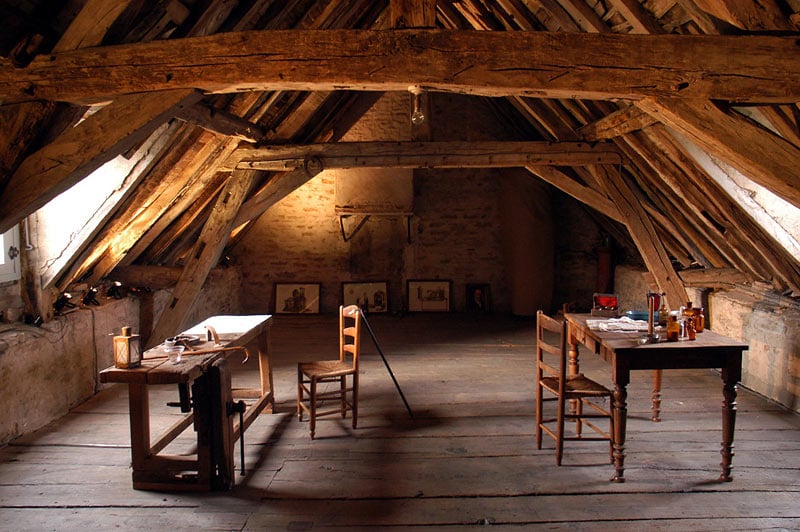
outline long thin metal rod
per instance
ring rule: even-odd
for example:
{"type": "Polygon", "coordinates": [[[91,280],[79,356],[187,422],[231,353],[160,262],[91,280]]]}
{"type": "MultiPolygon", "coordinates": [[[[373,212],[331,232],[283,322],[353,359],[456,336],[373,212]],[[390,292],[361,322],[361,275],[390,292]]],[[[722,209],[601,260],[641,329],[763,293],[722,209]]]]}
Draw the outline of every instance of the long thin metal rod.
{"type": "Polygon", "coordinates": [[[389,373],[400,396],[411,418],[413,418],[413,413],[402,391],[384,354],[363,310],[359,309],[361,313],[364,323],[372,339],[374,344],[378,351],[389,373]]]}

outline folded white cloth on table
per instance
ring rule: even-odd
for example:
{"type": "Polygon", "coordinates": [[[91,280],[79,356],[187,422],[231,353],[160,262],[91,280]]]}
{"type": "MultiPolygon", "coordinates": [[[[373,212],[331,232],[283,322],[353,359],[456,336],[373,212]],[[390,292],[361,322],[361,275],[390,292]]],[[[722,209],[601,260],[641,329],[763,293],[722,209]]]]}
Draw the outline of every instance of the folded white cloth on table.
{"type": "Polygon", "coordinates": [[[648,322],[644,320],[634,320],[628,317],[620,317],[622,318],[598,319],[587,319],[586,322],[589,329],[605,331],[621,331],[625,332],[630,331],[648,331],[648,322]]]}

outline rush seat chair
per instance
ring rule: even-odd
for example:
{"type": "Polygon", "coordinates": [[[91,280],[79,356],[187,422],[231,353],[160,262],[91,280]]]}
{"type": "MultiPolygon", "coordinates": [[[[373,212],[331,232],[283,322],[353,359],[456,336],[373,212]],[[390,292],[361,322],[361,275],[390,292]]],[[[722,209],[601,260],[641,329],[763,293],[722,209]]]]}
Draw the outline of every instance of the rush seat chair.
{"type": "Polygon", "coordinates": [[[541,449],[543,432],[555,440],[557,466],[562,463],[564,441],[609,441],[609,456],[612,452],[613,419],[611,412],[612,392],[604,386],[586,377],[582,374],[567,375],[567,323],[547,316],[540,310],[537,315],[536,377],[537,381],[536,412],[536,437],[537,449],[541,449]],[[543,412],[543,392],[548,392],[557,403],[557,416],[545,418],[543,412]],[[569,436],[565,434],[565,420],[575,421],[575,434],[569,436]],[[605,431],[595,423],[599,419],[608,419],[609,429],[605,431]],[[584,424],[593,431],[586,436],[581,432],[584,424]]]}
{"type": "Polygon", "coordinates": [[[308,414],[311,439],[315,437],[316,420],[321,417],[339,413],[344,419],[348,410],[352,411],[352,426],[354,430],[357,425],[358,403],[360,331],[362,319],[361,311],[357,305],[340,306],[339,315],[339,359],[298,363],[298,389],[297,412],[299,420],[302,421],[304,412],[308,414]],[[322,410],[326,402],[332,400],[336,403],[335,407],[322,410]],[[336,385],[331,389],[322,389],[332,384],[336,385]]]}

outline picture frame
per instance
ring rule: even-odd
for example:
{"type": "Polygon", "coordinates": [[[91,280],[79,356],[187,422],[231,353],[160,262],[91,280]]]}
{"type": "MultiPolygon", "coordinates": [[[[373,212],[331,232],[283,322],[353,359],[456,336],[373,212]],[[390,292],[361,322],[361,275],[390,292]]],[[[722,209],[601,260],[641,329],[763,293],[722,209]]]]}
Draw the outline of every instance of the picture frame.
{"type": "Polygon", "coordinates": [[[318,314],[320,310],[319,308],[320,296],[320,283],[290,283],[276,282],[274,286],[274,314],[318,314]]]}
{"type": "Polygon", "coordinates": [[[365,313],[384,313],[388,312],[388,281],[364,281],[360,282],[342,282],[342,304],[345,306],[354,304],[359,306],[365,313]]]}
{"type": "Polygon", "coordinates": [[[466,285],[466,311],[473,313],[487,313],[491,312],[491,298],[490,285],[486,283],[470,283],[466,285]]]}
{"type": "Polygon", "coordinates": [[[451,280],[407,280],[408,312],[449,312],[451,309],[451,280]]]}

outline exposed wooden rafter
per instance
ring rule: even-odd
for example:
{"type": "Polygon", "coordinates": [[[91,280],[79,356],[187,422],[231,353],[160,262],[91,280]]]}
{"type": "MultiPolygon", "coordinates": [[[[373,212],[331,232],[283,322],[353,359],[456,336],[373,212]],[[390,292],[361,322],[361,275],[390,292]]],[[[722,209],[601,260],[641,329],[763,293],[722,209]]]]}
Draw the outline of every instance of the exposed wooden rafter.
{"type": "Polygon", "coordinates": [[[708,153],[732,164],[753,180],[800,208],[800,149],[780,137],[740,116],[725,112],[711,101],[687,101],[676,99],[646,99],[636,103],[637,106],[664,124],[688,136],[708,153]]]}

